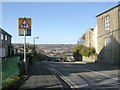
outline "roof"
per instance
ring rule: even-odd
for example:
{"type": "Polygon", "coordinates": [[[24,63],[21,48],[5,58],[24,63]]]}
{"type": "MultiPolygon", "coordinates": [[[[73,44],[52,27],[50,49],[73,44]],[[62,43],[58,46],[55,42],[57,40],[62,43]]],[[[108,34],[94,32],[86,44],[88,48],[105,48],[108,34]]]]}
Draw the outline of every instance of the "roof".
{"type": "Polygon", "coordinates": [[[81,38],[81,39],[85,40],[85,33],[84,33],[81,38]]]}
{"type": "Polygon", "coordinates": [[[97,17],[113,9],[119,6],[120,6],[120,4],[117,5],[101,13],[96,16],[97,17]]]}
{"type": "Polygon", "coordinates": [[[89,30],[93,31],[95,29],[93,28],[89,28],[89,30]]]}
{"type": "Polygon", "coordinates": [[[12,36],[1,28],[0,27],[0,32],[1,32],[10,36],[11,38],[12,36]]]}

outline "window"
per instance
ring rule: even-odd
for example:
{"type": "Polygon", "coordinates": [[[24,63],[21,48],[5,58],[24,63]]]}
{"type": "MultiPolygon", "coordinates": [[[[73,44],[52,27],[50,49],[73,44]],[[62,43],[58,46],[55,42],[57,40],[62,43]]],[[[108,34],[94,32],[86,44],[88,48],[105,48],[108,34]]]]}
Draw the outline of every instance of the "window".
{"type": "Polygon", "coordinates": [[[110,19],[109,15],[105,17],[105,30],[110,30],[110,19]]]}
{"type": "Polygon", "coordinates": [[[111,38],[106,38],[105,41],[105,49],[107,50],[111,50],[111,38]]]}
{"type": "Polygon", "coordinates": [[[4,40],[4,36],[5,35],[1,34],[1,40],[4,40]]]}
{"type": "Polygon", "coordinates": [[[7,35],[5,35],[5,40],[7,40],[7,35]]]}

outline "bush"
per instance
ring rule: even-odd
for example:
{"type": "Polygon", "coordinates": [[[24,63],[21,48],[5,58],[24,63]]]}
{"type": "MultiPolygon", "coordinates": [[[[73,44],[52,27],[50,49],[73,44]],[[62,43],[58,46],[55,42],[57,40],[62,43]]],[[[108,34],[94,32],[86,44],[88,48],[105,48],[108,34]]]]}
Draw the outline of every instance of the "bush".
{"type": "Polygon", "coordinates": [[[80,54],[83,56],[87,56],[88,57],[94,54],[95,54],[95,48],[91,47],[87,47],[82,45],[76,45],[74,49],[74,52],[72,53],[76,54],[77,53],[78,54],[77,52],[79,51],[79,54],[80,54]]]}
{"type": "Polygon", "coordinates": [[[2,87],[5,88],[9,88],[14,84],[20,79],[18,76],[13,76],[15,77],[12,77],[6,80],[2,83],[2,87]]]}
{"type": "Polygon", "coordinates": [[[88,57],[94,54],[95,52],[95,48],[91,47],[83,47],[81,51],[79,52],[83,55],[81,56],[88,56],[88,57]]]}
{"type": "Polygon", "coordinates": [[[85,46],[81,45],[78,44],[74,47],[73,52],[79,51],[85,46]]]}

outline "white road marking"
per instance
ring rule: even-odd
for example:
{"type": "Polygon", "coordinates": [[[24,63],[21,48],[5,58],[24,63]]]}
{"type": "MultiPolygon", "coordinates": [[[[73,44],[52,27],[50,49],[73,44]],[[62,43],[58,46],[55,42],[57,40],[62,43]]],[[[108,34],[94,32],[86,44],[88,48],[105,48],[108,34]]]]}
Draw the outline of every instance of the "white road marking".
{"type": "MultiPolygon", "coordinates": [[[[80,87],[88,86],[88,84],[82,85],[84,86],[80,85],[75,85],[75,83],[67,78],[67,77],[62,74],[57,70],[53,68],[51,68],[53,72],[54,71],[57,75],[58,74],[60,78],[64,80],[71,88],[82,88],[80,87]]],[[[111,79],[107,79],[108,80],[112,79],[115,80],[120,80],[117,78],[111,78],[111,76],[104,74],[103,73],[92,70],[91,69],[83,68],[83,69],[91,72],[92,73],[93,73],[104,76],[111,79]]],[[[76,74],[70,74],[73,75],[78,75],[76,74]]],[[[80,72],[79,74],[81,74],[80,72]]],[[[68,64],[68,66],[69,66],[69,65],[68,64]]]]}
{"type": "Polygon", "coordinates": [[[117,78],[112,78],[108,75],[106,75],[102,73],[97,72],[86,68],[83,68],[86,70],[97,74],[102,75],[109,78],[116,80],[120,80],[117,78]]]}

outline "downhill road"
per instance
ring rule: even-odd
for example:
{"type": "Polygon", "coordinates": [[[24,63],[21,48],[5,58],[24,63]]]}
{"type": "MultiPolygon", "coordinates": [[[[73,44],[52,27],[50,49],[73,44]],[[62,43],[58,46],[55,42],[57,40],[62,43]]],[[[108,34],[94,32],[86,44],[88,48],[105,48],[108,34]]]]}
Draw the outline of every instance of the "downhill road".
{"type": "Polygon", "coordinates": [[[82,90],[119,90],[120,86],[119,81],[119,73],[118,75],[119,70],[117,67],[110,65],[101,64],[97,63],[88,63],[88,64],[80,62],[37,62],[30,66],[29,70],[29,77],[22,86],[21,84],[20,90],[26,89],[30,90],[31,89],[50,88],[55,88],[65,90],[63,89],[71,90],[69,89],[82,90]]]}
{"type": "Polygon", "coordinates": [[[117,67],[110,65],[101,64],[97,63],[91,63],[87,64],[83,63],[69,62],[47,62],[47,63],[53,72],[54,72],[66,82],[67,82],[68,85],[70,85],[70,88],[77,89],[98,90],[98,89],[105,90],[118,90],[120,88],[119,79],[118,80],[119,76],[118,73],[119,71],[117,67]]]}

